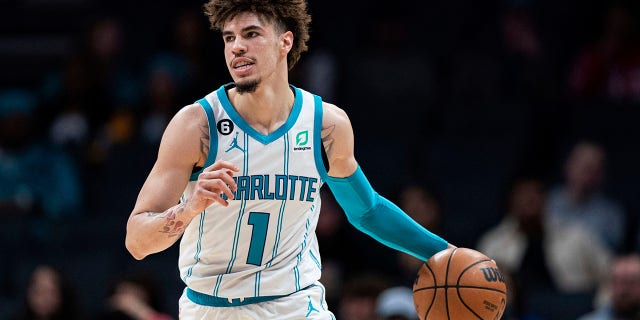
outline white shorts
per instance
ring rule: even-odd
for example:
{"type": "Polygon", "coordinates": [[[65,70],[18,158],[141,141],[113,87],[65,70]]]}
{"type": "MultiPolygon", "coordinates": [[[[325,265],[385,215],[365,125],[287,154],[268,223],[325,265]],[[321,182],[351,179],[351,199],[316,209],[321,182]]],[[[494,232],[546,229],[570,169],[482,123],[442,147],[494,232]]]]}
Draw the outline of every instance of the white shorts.
{"type": "Polygon", "coordinates": [[[324,295],[324,286],[318,282],[304,289],[289,295],[265,302],[228,307],[214,307],[196,304],[187,297],[186,288],[179,301],[179,319],[184,320],[216,319],[225,320],[268,320],[272,319],[283,320],[304,320],[308,319],[319,320],[336,320],[335,316],[328,309],[324,295]]]}

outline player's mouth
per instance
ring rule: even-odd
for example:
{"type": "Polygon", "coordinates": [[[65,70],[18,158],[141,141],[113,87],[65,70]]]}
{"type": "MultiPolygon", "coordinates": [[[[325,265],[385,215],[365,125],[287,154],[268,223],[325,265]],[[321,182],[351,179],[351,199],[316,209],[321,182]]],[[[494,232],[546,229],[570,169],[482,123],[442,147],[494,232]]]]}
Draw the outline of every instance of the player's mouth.
{"type": "Polygon", "coordinates": [[[252,59],[247,58],[243,57],[238,57],[240,58],[236,58],[232,61],[231,66],[234,71],[239,74],[245,73],[249,71],[255,63],[252,59]]]}

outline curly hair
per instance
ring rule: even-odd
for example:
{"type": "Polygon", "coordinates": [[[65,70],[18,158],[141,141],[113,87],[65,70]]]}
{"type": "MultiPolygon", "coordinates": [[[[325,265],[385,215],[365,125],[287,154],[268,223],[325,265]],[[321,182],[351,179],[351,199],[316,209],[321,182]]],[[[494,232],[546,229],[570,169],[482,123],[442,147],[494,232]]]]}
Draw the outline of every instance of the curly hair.
{"type": "Polygon", "coordinates": [[[305,0],[211,0],[204,5],[205,14],[209,19],[211,28],[215,30],[221,30],[226,22],[242,12],[251,12],[256,13],[266,18],[284,31],[292,31],[294,38],[294,42],[290,51],[287,57],[288,67],[290,71],[300,58],[301,54],[308,50],[307,43],[309,39],[309,26],[311,22],[311,17],[307,12],[307,5],[305,0]]]}

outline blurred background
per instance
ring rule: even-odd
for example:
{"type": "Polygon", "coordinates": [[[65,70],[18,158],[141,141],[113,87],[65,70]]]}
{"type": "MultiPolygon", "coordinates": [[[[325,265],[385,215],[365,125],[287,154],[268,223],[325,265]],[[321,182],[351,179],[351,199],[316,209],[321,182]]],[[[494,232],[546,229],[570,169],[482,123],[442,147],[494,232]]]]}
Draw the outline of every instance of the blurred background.
{"type": "MultiPolygon", "coordinates": [[[[576,319],[585,313],[618,310],[613,279],[615,262],[639,251],[640,169],[640,2],[604,0],[407,1],[400,3],[362,1],[308,0],[312,21],[310,48],[289,76],[292,84],[318,94],[347,111],[355,131],[356,157],[376,190],[405,209],[416,220],[455,245],[483,250],[500,264],[510,287],[510,302],[505,319],[576,319]]],[[[124,247],[125,226],[139,189],[153,164],[163,129],[176,111],[232,80],[225,67],[221,37],[210,29],[201,8],[205,1],[0,0],[0,319],[143,319],[132,310],[152,309],[156,315],[177,318],[177,300],[183,288],[177,269],[177,246],[135,262],[124,247]]],[[[394,286],[409,287],[421,262],[382,246],[350,226],[326,189],[318,231],[328,300],[338,319],[405,319],[400,312],[385,311],[379,293],[394,286]]],[[[620,313],[639,315],[640,293],[634,292],[620,313]]],[[[627,276],[640,280],[640,270],[627,276]]]]}

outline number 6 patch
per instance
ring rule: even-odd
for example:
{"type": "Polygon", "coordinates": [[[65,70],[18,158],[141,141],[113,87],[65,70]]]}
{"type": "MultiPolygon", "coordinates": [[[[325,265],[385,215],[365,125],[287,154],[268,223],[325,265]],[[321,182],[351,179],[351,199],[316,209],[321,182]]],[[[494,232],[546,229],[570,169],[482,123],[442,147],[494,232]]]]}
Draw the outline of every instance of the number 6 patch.
{"type": "Polygon", "coordinates": [[[224,135],[228,135],[234,131],[234,126],[233,122],[229,119],[223,119],[217,122],[217,129],[220,134],[224,135]]]}

